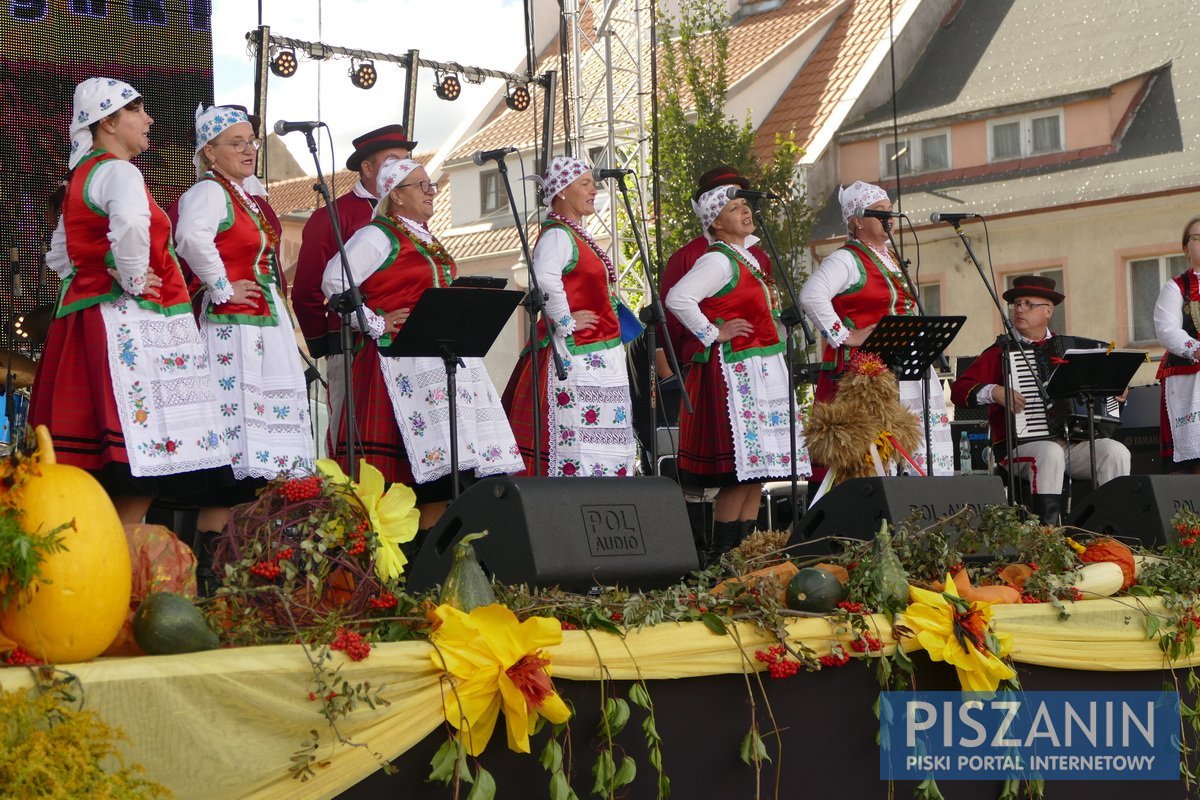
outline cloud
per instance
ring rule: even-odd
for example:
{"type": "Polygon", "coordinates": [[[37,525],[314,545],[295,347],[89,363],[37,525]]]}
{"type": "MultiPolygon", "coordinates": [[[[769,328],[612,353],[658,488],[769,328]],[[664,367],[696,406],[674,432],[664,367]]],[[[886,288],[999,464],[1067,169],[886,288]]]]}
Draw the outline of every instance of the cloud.
{"type": "MultiPolygon", "coordinates": [[[[524,15],[518,0],[342,0],[325,4],[312,0],[263,0],[263,19],[273,34],[349,48],[403,55],[416,48],[423,59],[518,72],[524,65],[524,15]]],[[[267,126],[279,119],[320,119],[328,123],[334,144],[335,167],[341,168],[351,151],[351,140],[365,131],[402,119],[404,72],[400,66],[376,61],[380,81],[368,92],[352,86],[347,75],[351,61],[343,58],[314,61],[302,57],[296,75],[288,79],[269,76],[267,126]]],[[[215,100],[250,105],[253,100],[253,62],[246,48],[245,33],[258,27],[256,4],[235,0],[214,0],[212,10],[215,100]]],[[[465,83],[461,98],[452,103],[439,100],[433,95],[434,72],[423,67],[419,72],[415,133],[422,151],[435,150],[464,119],[475,115],[501,84],[494,78],[481,85],[465,83]]],[[[303,167],[312,172],[312,161],[303,136],[294,133],[285,140],[303,167]]],[[[324,170],[332,166],[327,145],[320,145],[324,170]]]]}

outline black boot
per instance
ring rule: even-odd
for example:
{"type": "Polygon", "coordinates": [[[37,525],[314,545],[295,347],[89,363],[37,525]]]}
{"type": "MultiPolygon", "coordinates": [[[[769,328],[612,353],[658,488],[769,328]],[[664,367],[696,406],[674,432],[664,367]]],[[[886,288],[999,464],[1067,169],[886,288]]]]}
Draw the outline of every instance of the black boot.
{"type": "Polygon", "coordinates": [[[1061,514],[1061,496],[1057,494],[1034,494],[1031,499],[1031,509],[1038,517],[1042,524],[1056,527],[1062,525],[1061,514]]]}
{"type": "Polygon", "coordinates": [[[712,534],[709,524],[709,517],[705,503],[694,503],[690,502],[686,504],[692,535],[698,558],[699,568],[704,570],[708,565],[708,554],[712,547],[712,534]]]}
{"type": "Polygon", "coordinates": [[[747,539],[757,528],[757,519],[752,519],[750,520],[743,520],[739,521],[739,545],[747,539]]]}
{"type": "Polygon", "coordinates": [[[211,531],[196,531],[191,546],[195,555],[196,563],[197,595],[201,598],[213,597],[221,583],[213,568],[213,561],[216,539],[219,533],[211,531]]]}
{"type": "Polygon", "coordinates": [[[712,564],[718,562],[723,555],[731,550],[740,543],[740,522],[736,521],[715,521],[713,527],[713,544],[708,554],[707,563],[712,564]]]}

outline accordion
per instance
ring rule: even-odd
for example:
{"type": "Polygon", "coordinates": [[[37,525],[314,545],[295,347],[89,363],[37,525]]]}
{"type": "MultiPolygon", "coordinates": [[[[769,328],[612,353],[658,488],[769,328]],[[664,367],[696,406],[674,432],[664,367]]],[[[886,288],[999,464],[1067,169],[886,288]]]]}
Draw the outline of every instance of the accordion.
{"type": "Polygon", "coordinates": [[[1055,360],[1060,359],[1067,350],[1106,347],[1106,343],[1083,337],[1055,336],[1040,345],[1026,345],[1024,357],[1019,349],[1013,347],[1006,353],[1013,389],[1024,396],[1026,403],[1023,411],[1014,415],[1014,431],[1018,443],[1037,440],[1067,438],[1074,440],[1086,439],[1088,434],[1088,418],[1090,413],[1097,438],[1111,437],[1120,423],[1120,406],[1114,397],[1098,398],[1091,402],[1073,398],[1052,400],[1048,409],[1038,390],[1038,380],[1044,385],[1048,380],[1055,366],[1055,360]],[[1031,368],[1037,372],[1036,376],[1031,372],[1031,368]]]}

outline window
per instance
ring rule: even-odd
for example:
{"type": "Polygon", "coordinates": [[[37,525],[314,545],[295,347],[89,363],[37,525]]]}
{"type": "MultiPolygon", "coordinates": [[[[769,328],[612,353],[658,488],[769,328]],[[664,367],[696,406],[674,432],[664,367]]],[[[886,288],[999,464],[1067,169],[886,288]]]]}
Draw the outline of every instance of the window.
{"type": "MultiPolygon", "coordinates": [[[[1057,292],[1064,293],[1064,272],[1061,267],[1057,267],[1029,272],[1015,273],[1005,277],[1005,290],[1012,288],[1014,279],[1022,275],[1034,274],[1055,280],[1057,292]]],[[[1056,333],[1065,333],[1066,328],[1065,317],[1065,302],[1056,306],[1049,322],[1050,331],[1056,333]]]]}
{"type": "Polygon", "coordinates": [[[498,169],[480,174],[481,213],[486,214],[496,211],[506,203],[498,169]]]}
{"type": "Polygon", "coordinates": [[[1131,342],[1153,343],[1156,339],[1153,319],[1154,307],[1161,287],[1169,278],[1183,273],[1188,267],[1188,259],[1184,254],[1132,260],[1128,262],[1128,284],[1130,331],[1131,342]]]}
{"type": "Polygon", "coordinates": [[[1060,109],[1050,112],[1042,112],[988,123],[989,162],[993,162],[1063,151],[1064,146],[1063,115],[1060,109]]]}
{"type": "Polygon", "coordinates": [[[949,169],[951,164],[948,131],[928,132],[895,141],[881,140],[881,178],[893,177],[898,163],[901,175],[924,173],[949,169]]]}
{"type": "Polygon", "coordinates": [[[942,313],[940,283],[931,283],[918,285],[918,292],[920,303],[926,315],[931,316],[941,316],[942,313]]]}

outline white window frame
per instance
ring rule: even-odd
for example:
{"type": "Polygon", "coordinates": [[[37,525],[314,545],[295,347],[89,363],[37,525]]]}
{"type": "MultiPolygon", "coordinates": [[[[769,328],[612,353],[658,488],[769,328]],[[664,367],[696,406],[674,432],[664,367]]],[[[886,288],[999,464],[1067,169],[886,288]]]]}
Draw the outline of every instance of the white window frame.
{"type": "MultiPolygon", "coordinates": [[[[907,147],[907,155],[912,168],[901,171],[901,175],[916,175],[932,172],[949,170],[953,165],[952,140],[949,128],[943,128],[911,132],[897,139],[902,148],[907,147]],[[939,136],[944,137],[946,142],[947,165],[934,170],[926,168],[921,140],[939,136]]],[[[895,177],[894,166],[888,154],[888,148],[893,143],[890,137],[879,140],[880,179],[895,177]]]]}
{"type": "MultiPolygon", "coordinates": [[[[1179,259],[1182,264],[1184,272],[1188,269],[1189,263],[1186,255],[1175,253],[1168,253],[1156,256],[1148,255],[1127,258],[1125,262],[1126,304],[1129,344],[1156,345],[1158,340],[1154,335],[1146,339],[1135,339],[1135,327],[1134,288],[1132,284],[1132,266],[1134,262],[1158,261],[1158,287],[1163,286],[1168,279],[1179,273],[1172,273],[1168,264],[1170,259],[1179,259]]],[[[1153,302],[1146,311],[1152,318],[1154,311],[1153,302]]]]}
{"type": "Polygon", "coordinates": [[[936,280],[918,284],[917,288],[922,307],[925,313],[934,316],[941,316],[944,312],[944,299],[942,291],[942,284],[940,280],[936,280]],[[936,289],[938,293],[938,309],[931,311],[928,307],[928,297],[927,292],[932,289],[936,289]]]}
{"type": "Polygon", "coordinates": [[[1045,109],[1021,115],[1000,118],[987,121],[987,155],[989,163],[1000,163],[1021,158],[1026,158],[1066,151],[1065,116],[1062,108],[1056,109],[1045,109]],[[994,150],[994,138],[993,131],[995,127],[1010,124],[1016,122],[1020,122],[1021,140],[1021,151],[1019,155],[997,159],[994,150]],[[1033,152],[1033,120],[1047,117],[1057,117],[1060,149],[1037,152],[1033,152]]]}

